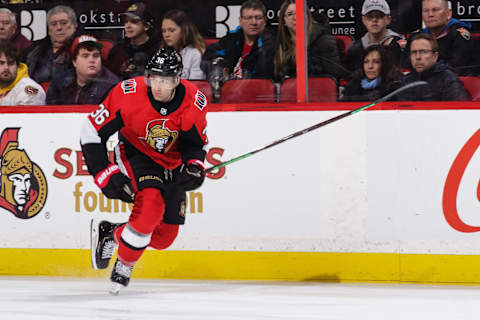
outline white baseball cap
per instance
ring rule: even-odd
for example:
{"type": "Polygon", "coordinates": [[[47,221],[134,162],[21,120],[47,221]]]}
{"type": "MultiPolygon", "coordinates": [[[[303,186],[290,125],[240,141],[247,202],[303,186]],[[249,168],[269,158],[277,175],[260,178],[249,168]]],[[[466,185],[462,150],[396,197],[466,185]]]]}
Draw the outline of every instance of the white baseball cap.
{"type": "Polygon", "coordinates": [[[388,4],[385,0],[365,0],[362,7],[362,15],[365,15],[372,11],[379,11],[387,15],[390,15],[390,8],[388,4]]]}

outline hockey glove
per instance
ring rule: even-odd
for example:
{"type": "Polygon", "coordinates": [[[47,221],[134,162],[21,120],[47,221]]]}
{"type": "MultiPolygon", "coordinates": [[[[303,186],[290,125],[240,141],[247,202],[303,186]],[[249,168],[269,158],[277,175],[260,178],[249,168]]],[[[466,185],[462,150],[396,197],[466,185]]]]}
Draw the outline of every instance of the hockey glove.
{"type": "Polygon", "coordinates": [[[125,202],[132,203],[134,198],[133,189],[130,182],[130,179],[121,172],[119,167],[114,164],[110,164],[107,168],[101,171],[95,176],[94,180],[96,184],[102,191],[104,195],[108,198],[115,199],[119,199],[125,202]]]}
{"type": "Polygon", "coordinates": [[[186,191],[190,191],[199,188],[202,184],[205,178],[205,167],[202,161],[198,160],[189,160],[186,165],[182,165],[181,176],[181,180],[180,184],[184,189],[186,191]]]}

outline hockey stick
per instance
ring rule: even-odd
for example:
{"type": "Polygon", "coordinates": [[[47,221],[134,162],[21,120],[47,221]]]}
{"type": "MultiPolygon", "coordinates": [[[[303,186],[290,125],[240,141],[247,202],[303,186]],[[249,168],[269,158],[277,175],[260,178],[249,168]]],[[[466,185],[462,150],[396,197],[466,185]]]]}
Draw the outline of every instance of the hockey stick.
{"type": "Polygon", "coordinates": [[[412,83],[408,84],[373,102],[369,104],[347,112],[341,114],[335,117],[331,118],[319,123],[299,131],[293,133],[287,136],[273,142],[263,147],[261,147],[252,151],[216,165],[206,169],[205,172],[207,173],[219,168],[226,166],[230,164],[246,158],[251,156],[261,151],[265,150],[289,140],[302,135],[329,124],[369,108],[378,104],[386,101],[398,94],[409,89],[422,85],[426,85],[428,83],[424,81],[417,81],[412,83]]]}

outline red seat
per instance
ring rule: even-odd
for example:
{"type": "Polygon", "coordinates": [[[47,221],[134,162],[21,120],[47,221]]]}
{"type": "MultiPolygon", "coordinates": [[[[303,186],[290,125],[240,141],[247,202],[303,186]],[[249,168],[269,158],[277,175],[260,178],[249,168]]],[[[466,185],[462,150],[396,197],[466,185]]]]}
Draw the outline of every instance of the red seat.
{"type": "Polygon", "coordinates": [[[103,49],[102,47],[101,51],[102,58],[105,62],[108,58],[108,56],[110,51],[114,45],[114,44],[111,40],[107,40],[103,39],[105,40],[97,40],[103,45],[103,49]]]}
{"type": "Polygon", "coordinates": [[[480,38],[480,33],[471,33],[471,37],[475,40],[473,41],[478,41],[480,38]]]}
{"type": "Polygon", "coordinates": [[[212,102],[212,89],[208,81],[204,80],[191,80],[189,81],[196,85],[201,92],[205,94],[207,98],[210,103],[212,102]]]}
{"type": "MultiPolygon", "coordinates": [[[[333,78],[325,77],[310,77],[308,83],[308,102],[329,102],[337,100],[337,95],[338,91],[336,82],[333,78]]],[[[287,79],[283,82],[281,87],[280,102],[297,102],[297,83],[295,78],[290,78],[292,79],[287,79]]]]}
{"type": "Polygon", "coordinates": [[[214,43],[218,42],[219,39],[217,38],[204,38],[204,39],[206,46],[208,46],[214,43]]]}
{"type": "Polygon", "coordinates": [[[334,36],[336,40],[338,53],[341,61],[342,65],[345,65],[346,61],[347,54],[349,46],[352,44],[353,40],[350,36],[340,35],[336,35],[334,36]]]}
{"type": "Polygon", "coordinates": [[[472,99],[472,101],[480,101],[480,78],[472,76],[461,76],[460,79],[462,81],[465,88],[467,92],[471,95],[472,99]]]}
{"type": "Polygon", "coordinates": [[[51,82],[42,82],[40,83],[39,83],[41,87],[42,87],[45,92],[45,94],[48,90],[50,83],[51,82]]]}
{"type": "Polygon", "coordinates": [[[224,83],[222,87],[220,103],[271,103],[275,102],[275,97],[274,86],[271,80],[267,79],[236,79],[232,80],[229,80],[224,83]]]}

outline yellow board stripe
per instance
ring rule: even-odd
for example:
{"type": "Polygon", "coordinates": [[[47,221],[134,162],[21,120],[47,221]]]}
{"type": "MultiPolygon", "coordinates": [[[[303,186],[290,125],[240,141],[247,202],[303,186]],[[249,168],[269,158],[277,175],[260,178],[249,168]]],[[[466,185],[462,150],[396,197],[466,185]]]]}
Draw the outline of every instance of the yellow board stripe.
{"type": "MultiPolygon", "coordinates": [[[[133,277],[140,278],[207,279],[312,281],[360,281],[456,283],[480,283],[480,256],[468,255],[437,255],[378,253],[340,253],[306,252],[185,251],[161,251],[147,250],[138,264],[134,268],[133,277]]],[[[0,249],[0,275],[66,276],[71,277],[108,277],[111,269],[96,271],[91,269],[89,250],[67,249],[0,249]]]]}

